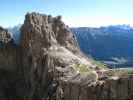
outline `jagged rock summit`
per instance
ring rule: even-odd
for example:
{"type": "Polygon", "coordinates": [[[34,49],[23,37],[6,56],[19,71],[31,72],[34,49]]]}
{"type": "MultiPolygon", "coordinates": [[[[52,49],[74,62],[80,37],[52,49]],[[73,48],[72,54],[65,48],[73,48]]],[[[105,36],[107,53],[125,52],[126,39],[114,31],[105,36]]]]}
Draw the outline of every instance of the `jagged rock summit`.
{"type": "Polygon", "coordinates": [[[99,77],[95,70],[96,68],[100,67],[91,62],[91,60],[84,55],[79,49],[74,36],[67,26],[61,21],[61,16],[53,17],[49,15],[40,14],[36,13],[28,13],[25,18],[24,23],[21,28],[21,35],[20,44],[15,45],[11,37],[7,35],[8,32],[0,27],[0,35],[4,34],[1,40],[0,40],[4,46],[0,48],[0,100],[132,100],[133,95],[132,94],[133,88],[131,84],[133,83],[133,78],[131,77],[113,79],[109,78],[102,80],[102,81],[98,79],[99,77]]]}
{"type": "Polygon", "coordinates": [[[6,82],[6,84],[4,84],[0,85],[0,93],[2,99],[9,100],[56,100],[54,99],[59,100],[63,98],[63,91],[61,86],[63,82],[67,82],[71,81],[75,83],[87,82],[87,79],[89,83],[93,82],[96,82],[97,78],[97,74],[95,72],[91,72],[93,71],[95,66],[81,53],[79,49],[73,34],[68,27],[61,20],[61,16],[53,17],[49,15],[40,14],[36,13],[29,13],[25,16],[25,20],[20,30],[21,30],[21,35],[20,44],[14,45],[13,40],[9,32],[6,30],[2,28],[0,29],[1,41],[3,45],[4,46],[0,48],[1,52],[0,53],[1,57],[0,62],[0,68],[1,74],[4,73],[10,73],[5,75],[1,76],[1,83],[6,82]],[[10,94],[9,90],[15,91],[10,94]]]}
{"type": "Polygon", "coordinates": [[[89,60],[83,56],[78,47],[76,44],[75,39],[73,35],[67,26],[61,21],[61,17],[59,16],[54,18],[50,16],[44,15],[42,14],[32,13],[26,15],[26,18],[23,25],[21,29],[22,33],[20,45],[22,49],[22,64],[26,76],[26,80],[31,87],[29,90],[30,95],[27,95],[33,98],[43,98],[47,99],[52,100],[56,98],[59,100],[57,94],[58,87],[62,82],[71,80],[74,82],[81,82],[81,80],[75,80],[76,76],[78,78],[83,77],[82,81],[86,81],[90,78],[88,78],[89,74],[91,78],[90,80],[92,81],[96,81],[97,75],[96,73],[91,73],[90,69],[91,70],[93,70],[93,66],[89,60]],[[82,69],[78,68],[80,65],[84,67],[82,69]],[[45,95],[40,95],[42,91],[45,95]],[[80,76],[80,73],[84,73],[83,75],[81,74],[80,76]]]}

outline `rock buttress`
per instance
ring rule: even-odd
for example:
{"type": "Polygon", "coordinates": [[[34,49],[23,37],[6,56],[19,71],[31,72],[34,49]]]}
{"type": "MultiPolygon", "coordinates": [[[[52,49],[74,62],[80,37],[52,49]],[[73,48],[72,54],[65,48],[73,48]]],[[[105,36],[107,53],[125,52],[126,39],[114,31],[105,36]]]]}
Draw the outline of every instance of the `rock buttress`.
{"type": "Polygon", "coordinates": [[[86,57],[82,54],[77,46],[77,44],[73,35],[69,29],[61,20],[61,16],[54,17],[36,13],[31,13],[26,15],[24,23],[21,28],[21,39],[19,45],[15,45],[12,39],[7,30],[0,28],[0,40],[2,48],[0,48],[0,99],[3,100],[132,100],[133,96],[133,85],[132,87],[133,79],[131,75],[126,77],[122,77],[115,79],[107,78],[103,80],[98,80],[98,75],[95,70],[96,66],[86,57]]]}
{"type": "Polygon", "coordinates": [[[25,94],[24,89],[25,91],[24,86],[24,82],[21,64],[21,52],[20,54],[21,49],[15,44],[11,36],[11,33],[7,32],[9,31],[1,27],[0,28],[0,100],[23,100],[25,94]]]}
{"type": "Polygon", "coordinates": [[[86,68],[87,67],[92,67],[90,62],[87,61],[87,59],[82,57],[82,56],[79,57],[73,53],[76,52],[80,52],[80,51],[76,45],[74,37],[67,26],[62,22],[60,16],[56,17],[53,17],[41,14],[33,13],[26,15],[24,23],[21,29],[22,34],[21,39],[20,45],[22,49],[22,63],[23,65],[25,78],[29,89],[29,94],[26,96],[28,100],[36,100],[34,99],[40,100],[45,99],[49,100],[53,100],[56,99],[56,92],[61,79],[62,80],[68,80],[77,75],[78,75],[77,71],[72,67],[76,66],[79,63],[85,65],[86,71],[90,68],[86,68]],[[80,57],[81,58],[83,59],[81,61],[80,57]]]}
{"type": "Polygon", "coordinates": [[[133,81],[129,77],[125,79],[121,78],[117,80],[113,80],[109,79],[100,81],[98,80],[98,76],[95,70],[95,66],[81,53],[77,46],[73,35],[70,31],[68,27],[61,21],[61,17],[60,16],[56,17],[53,17],[41,14],[36,13],[32,13],[26,15],[25,21],[21,29],[22,34],[21,39],[20,45],[22,49],[22,65],[23,67],[25,80],[27,88],[27,95],[25,95],[25,99],[28,100],[132,100],[132,86],[130,85],[133,81]],[[128,83],[127,80],[131,80],[128,83]]]}

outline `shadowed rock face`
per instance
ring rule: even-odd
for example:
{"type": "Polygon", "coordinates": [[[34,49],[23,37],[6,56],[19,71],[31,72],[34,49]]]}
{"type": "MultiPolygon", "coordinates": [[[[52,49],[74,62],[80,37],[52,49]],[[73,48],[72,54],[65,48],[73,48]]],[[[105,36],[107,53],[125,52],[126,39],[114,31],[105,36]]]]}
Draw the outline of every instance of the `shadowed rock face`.
{"type": "MultiPolygon", "coordinates": [[[[93,65],[90,60],[83,55],[80,51],[76,43],[73,35],[70,31],[68,27],[62,22],[60,16],[54,17],[36,13],[31,13],[26,15],[24,23],[21,28],[21,36],[20,45],[15,45],[9,37],[8,42],[2,42],[3,46],[0,50],[0,99],[3,100],[132,100],[132,77],[122,78],[116,80],[112,79],[108,79],[100,81],[98,80],[98,76],[95,70],[96,65],[93,65]]],[[[4,37],[6,37],[7,32],[2,28],[0,34],[4,32],[4,37]]]]}
{"type": "Polygon", "coordinates": [[[12,70],[16,69],[17,63],[18,62],[17,60],[18,52],[17,54],[17,49],[18,49],[14,43],[12,38],[9,32],[5,29],[1,27],[0,28],[0,58],[2,58],[0,61],[0,69],[8,70],[12,70]]]}
{"type": "Polygon", "coordinates": [[[11,36],[9,32],[5,29],[1,27],[0,28],[0,41],[4,43],[7,43],[11,41],[11,36]]]}
{"type": "Polygon", "coordinates": [[[0,28],[0,99],[3,100],[18,100],[16,99],[24,100],[22,99],[24,95],[23,89],[24,87],[24,81],[22,73],[22,69],[19,67],[21,67],[20,56],[21,52],[19,46],[16,45],[13,40],[9,32],[5,29],[1,27],[0,28]]]}

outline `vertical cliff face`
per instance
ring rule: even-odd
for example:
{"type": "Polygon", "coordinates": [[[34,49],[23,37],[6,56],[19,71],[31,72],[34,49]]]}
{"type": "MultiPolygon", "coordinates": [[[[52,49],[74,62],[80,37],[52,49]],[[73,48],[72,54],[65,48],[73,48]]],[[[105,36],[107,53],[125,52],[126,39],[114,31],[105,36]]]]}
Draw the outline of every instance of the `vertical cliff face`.
{"type": "Polygon", "coordinates": [[[0,28],[0,50],[1,54],[0,52],[0,58],[2,58],[0,61],[0,68],[2,69],[9,70],[13,70],[17,68],[17,64],[18,60],[17,62],[18,59],[17,58],[18,54],[17,49],[18,49],[13,40],[9,32],[7,31],[9,30],[3,29],[1,26],[0,28]]]}
{"type": "Polygon", "coordinates": [[[125,78],[112,79],[108,78],[105,80],[98,80],[98,76],[95,70],[95,66],[87,59],[82,54],[76,45],[73,34],[69,31],[69,29],[61,20],[60,16],[54,18],[50,16],[34,13],[30,13],[32,14],[27,14],[26,17],[25,21],[21,29],[22,33],[21,45],[22,51],[22,57],[25,80],[26,80],[26,84],[28,87],[27,92],[28,90],[26,97],[25,95],[26,100],[62,100],[118,100],[131,100],[132,96],[132,85],[131,87],[132,80],[129,76],[125,78]]]}
{"type": "Polygon", "coordinates": [[[50,16],[34,13],[30,13],[32,14],[27,14],[26,17],[25,21],[21,29],[22,33],[20,45],[22,49],[22,64],[26,81],[29,86],[29,94],[27,95],[27,99],[34,99],[38,98],[40,100],[43,98],[50,100],[53,100],[53,98],[56,98],[56,90],[59,84],[59,80],[62,78],[65,78],[64,75],[67,77],[73,77],[78,74],[77,73],[72,66],[76,66],[79,62],[79,64],[82,63],[84,64],[86,69],[87,69],[87,65],[91,67],[91,63],[87,62],[87,59],[86,59],[81,56],[82,60],[75,55],[74,52],[79,52],[78,47],[77,49],[73,34],[71,33],[69,29],[61,20],[60,16],[54,18],[50,16]],[[65,71],[67,72],[62,72],[65,71]]]}
{"type": "Polygon", "coordinates": [[[23,92],[24,84],[23,86],[24,81],[21,67],[20,50],[19,46],[16,45],[13,40],[9,32],[7,32],[9,31],[1,27],[0,28],[0,99],[3,100],[18,100],[16,99],[22,100],[24,95],[23,93],[25,92],[23,92]]]}
{"type": "Polygon", "coordinates": [[[48,96],[48,89],[50,83],[51,85],[52,77],[48,72],[50,68],[52,70],[53,65],[51,65],[52,58],[51,60],[50,57],[47,52],[48,52],[49,47],[54,44],[57,44],[57,40],[55,39],[55,35],[52,30],[52,21],[51,24],[48,22],[48,16],[44,15],[36,14],[37,13],[33,13],[31,14],[27,14],[25,18],[25,21],[21,29],[22,33],[21,40],[20,44],[22,48],[22,58],[24,73],[24,77],[25,77],[28,90],[27,90],[28,92],[26,98],[28,100],[33,100],[37,99],[40,100],[44,98],[45,100],[48,96]]]}
{"type": "MultiPolygon", "coordinates": [[[[63,86],[63,93],[64,97],[63,100],[69,100],[67,99],[72,100],[132,100],[133,96],[133,90],[132,86],[133,78],[129,77],[125,77],[127,78],[121,78],[116,80],[112,79],[106,80],[104,83],[100,84],[94,84],[89,86],[87,85],[88,84],[84,85],[73,83],[65,83],[63,86]]],[[[61,98],[60,100],[62,100],[61,98]]]]}
{"type": "Polygon", "coordinates": [[[19,45],[14,44],[13,40],[8,31],[0,27],[0,47],[1,45],[0,52],[0,99],[3,100],[132,100],[133,97],[132,92],[133,92],[132,85],[133,79],[130,75],[124,78],[118,77],[120,78],[113,79],[107,75],[105,79],[99,81],[99,75],[97,74],[95,69],[100,66],[95,65],[87,58],[82,54],[78,48],[73,35],[69,29],[61,20],[61,16],[54,17],[36,13],[31,13],[26,15],[24,23],[21,28],[21,39],[19,45]]]}

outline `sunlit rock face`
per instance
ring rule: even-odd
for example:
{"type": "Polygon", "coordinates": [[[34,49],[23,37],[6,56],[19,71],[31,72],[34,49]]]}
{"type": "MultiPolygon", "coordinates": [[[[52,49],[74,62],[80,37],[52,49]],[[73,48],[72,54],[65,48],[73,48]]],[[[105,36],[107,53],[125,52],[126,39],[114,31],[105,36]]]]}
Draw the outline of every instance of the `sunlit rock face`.
{"type": "MultiPolygon", "coordinates": [[[[60,16],[56,17],[53,17],[41,14],[33,13],[29,14],[27,14],[26,17],[24,24],[22,26],[21,31],[22,33],[20,45],[22,49],[22,65],[24,69],[26,80],[30,86],[29,91],[28,89],[29,93],[26,98],[38,98],[42,99],[43,98],[47,99],[52,100],[56,98],[57,89],[61,81],[67,81],[74,77],[78,74],[76,70],[72,67],[75,65],[79,63],[85,65],[85,67],[92,67],[92,65],[88,60],[88,59],[84,57],[78,48],[76,44],[75,39],[73,35],[67,26],[61,21],[61,17],[60,16]]],[[[96,76],[95,78],[91,80],[95,80],[96,76]]]]}
{"type": "MultiPolygon", "coordinates": [[[[29,13],[26,14],[24,23],[20,29],[21,35],[19,44],[16,45],[10,35],[5,29],[1,28],[0,31],[0,35],[4,34],[1,40],[2,46],[0,49],[0,100],[132,100],[133,97],[132,92],[132,83],[133,79],[131,75],[129,75],[123,78],[122,77],[112,78],[107,75],[101,80],[99,80],[99,75],[95,69],[103,70],[103,69],[96,65],[80,51],[72,32],[69,29],[61,20],[61,16],[54,17],[47,15],[36,13],[29,13]]],[[[104,69],[106,71],[109,69],[104,69]]]]}

